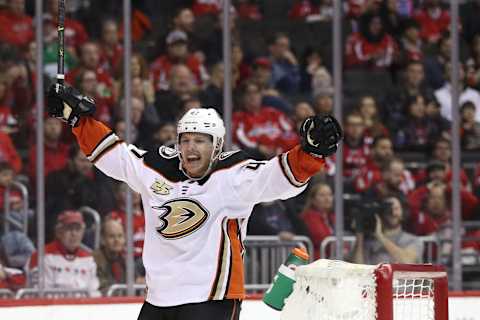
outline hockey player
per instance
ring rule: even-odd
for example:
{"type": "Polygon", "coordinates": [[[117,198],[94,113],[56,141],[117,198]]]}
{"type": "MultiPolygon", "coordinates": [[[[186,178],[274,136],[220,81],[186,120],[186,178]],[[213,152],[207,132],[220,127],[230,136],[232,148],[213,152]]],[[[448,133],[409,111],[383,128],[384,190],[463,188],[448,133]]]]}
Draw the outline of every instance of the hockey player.
{"type": "Polygon", "coordinates": [[[253,207],[256,203],[289,198],[297,195],[305,189],[309,179],[324,167],[324,158],[334,154],[342,137],[342,130],[334,117],[311,117],[305,120],[301,130],[302,144],[268,161],[257,161],[250,159],[242,152],[222,152],[225,130],[223,122],[213,109],[190,109],[178,122],[176,148],[161,147],[157,150],[148,152],[124,143],[106,126],[91,116],[95,110],[94,101],[72,88],[56,84],[49,91],[48,109],[50,114],[65,121],[70,125],[83,152],[95,166],[111,177],[126,182],[132,189],[141,194],[145,215],[145,238],[143,255],[148,292],[138,319],[143,320],[183,319],[239,319],[240,304],[244,297],[243,240],[246,235],[246,225],[253,207]]]}

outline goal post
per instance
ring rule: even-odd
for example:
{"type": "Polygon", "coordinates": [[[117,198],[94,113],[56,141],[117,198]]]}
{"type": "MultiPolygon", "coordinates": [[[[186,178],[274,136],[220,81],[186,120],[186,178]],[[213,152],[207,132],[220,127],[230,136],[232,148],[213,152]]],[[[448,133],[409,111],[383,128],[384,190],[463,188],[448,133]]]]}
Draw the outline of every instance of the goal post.
{"type": "Polygon", "coordinates": [[[443,266],[431,265],[390,264],[370,265],[362,265],[332,260],[321,259],[311,264],[297,268],[295,274],[296,280],[292,294],[286,300],[281,319],[286,320],[296,319],[301,320],[334,320],[338,319],[379,320],[448,320],[448,287],[447,274],[443,266]]]}

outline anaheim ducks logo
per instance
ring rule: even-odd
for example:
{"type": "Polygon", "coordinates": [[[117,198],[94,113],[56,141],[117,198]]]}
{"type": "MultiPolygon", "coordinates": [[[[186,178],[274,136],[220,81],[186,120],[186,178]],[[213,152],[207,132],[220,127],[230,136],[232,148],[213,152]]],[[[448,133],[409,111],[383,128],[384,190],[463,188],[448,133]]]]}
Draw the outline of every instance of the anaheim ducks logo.
{"type": "Polygon", "coordinates": [[[192,199],[187,199],[177,199],[165,202],[162,206],[152,208],[160,211],[160,226],[156,228],[157,232],[165,238],[170,239],[176,239],[184,237],[192,233],[201,227],[208,217],[208,211],[198,202],[192,199]]]}

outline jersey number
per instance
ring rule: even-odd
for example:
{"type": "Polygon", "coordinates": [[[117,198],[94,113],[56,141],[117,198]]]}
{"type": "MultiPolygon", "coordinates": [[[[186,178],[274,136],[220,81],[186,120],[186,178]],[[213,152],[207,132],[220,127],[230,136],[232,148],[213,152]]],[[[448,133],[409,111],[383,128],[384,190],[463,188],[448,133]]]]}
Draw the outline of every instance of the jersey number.
{"type": "Polygon", "coordinates": [[[256,162],[251,162],[245,167],[248,169],[252,170],[256,170],[260,168],[260,166],[264,165],[267,163],[263,161],[254,161],[256,162]]]}

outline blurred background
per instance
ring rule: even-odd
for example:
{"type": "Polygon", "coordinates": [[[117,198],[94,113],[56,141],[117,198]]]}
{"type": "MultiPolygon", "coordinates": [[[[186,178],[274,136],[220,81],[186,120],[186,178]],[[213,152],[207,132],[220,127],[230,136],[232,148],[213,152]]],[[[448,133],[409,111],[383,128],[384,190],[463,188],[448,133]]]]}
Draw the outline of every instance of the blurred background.
{"type": "MultiPolygon", "coordinates": [[[[444,0],[234,0],[224,3],[220,0],[134,0],[126,6],[119,0],[66,0],[65,53],[66,82],[95,99],[97,107],[95,117],[141,149],[149,150],[176,143],[176,122],[187,109],[206,106],[216,108],[228,125],[228,150],[243,149],[256,159],[270,159],[299,143],[298,128],[304,119],[315,114],[336,114],[346,131],[343,146],[337,156],[327,159],[325,170],[312,179],[306,191],[291,200],[258,204],[251,215],[246,246],[246,281],[249,292],[263,292],[290,249],[300,243],[308,248],[312,258],[335,258],[362,263],[441,263],[449,269],[452,290],[480,290],[480,51],[480,0],[458,1],[458,13],[444,0]]],[[[144,235],[144,218],[140,196],[96,170],[78,148],[68,127],[44,113],[45,92],[56,77],[58,0],[0,0],[0,297],[25,298],[49,293],[53,296],[141,295],[146,285],[141,258],[144,235]]]]}

